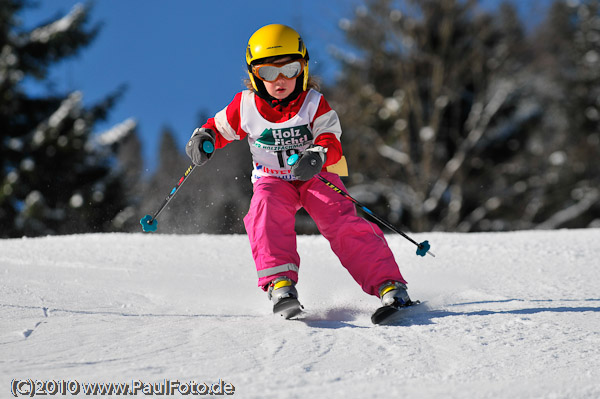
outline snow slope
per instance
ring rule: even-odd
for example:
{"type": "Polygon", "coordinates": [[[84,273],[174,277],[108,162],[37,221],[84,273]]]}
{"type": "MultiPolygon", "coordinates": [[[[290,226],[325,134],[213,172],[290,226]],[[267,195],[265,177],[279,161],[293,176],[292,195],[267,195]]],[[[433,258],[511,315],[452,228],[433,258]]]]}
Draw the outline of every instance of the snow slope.
{"type": "Polygon", "coordinates": [[[413,245],[393,233],[386,234],[409,285],[409,294],[425,303],[409,311],[404,322],[396,326],[372,326],[369,317],[380,301],[363,293],[341,266],[321,236],[299,236],[299,249],[303,260],[298,291],[308,313],[302,320],[285,321],[271,314],[266,295],[255,287],[255,273],[246,236],[107,234],[0,240],[0,398],[10,397],[12,379],[73,380],[80,382],[160,382],[166,379],[212,383],[222,380],[234,385],[237,398],[600,398],[600,229],[481,234],[414,234],[417,240],[429,239],[437,257],[417,257],[413,245]]]}

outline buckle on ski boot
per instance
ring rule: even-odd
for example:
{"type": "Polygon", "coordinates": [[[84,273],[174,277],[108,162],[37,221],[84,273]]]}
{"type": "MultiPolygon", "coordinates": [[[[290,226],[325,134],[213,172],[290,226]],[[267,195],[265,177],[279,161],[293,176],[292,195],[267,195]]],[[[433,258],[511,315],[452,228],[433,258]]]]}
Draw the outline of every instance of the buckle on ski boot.
{"type": "Polygon", "coordinates": [[[406,285],[402,283],[393,281],[388,281],[380,286],[379,291],[379,296],[381,300],[383,306],[388,306],[401,307],[410,305],[411,301],[406,289],[406,285]]]}
{"type": "Polygon", "coordinates": [[[290,297],[297,298],[298,294],[296,289],[292,280],[286,277],[279,277],[269,283],[268,288],[268,298],[275,304],[284,298],[290,297]]]}
{"type": "Polygon", "coordinates": [[[286,277],[280,277],[270,282],[268,288],[268,297],[273,303],[273,313],[278,314],[287,319],[294,317],[301,313],[303,308],[298,299],[298,294],[293,281],[286,277]]]}

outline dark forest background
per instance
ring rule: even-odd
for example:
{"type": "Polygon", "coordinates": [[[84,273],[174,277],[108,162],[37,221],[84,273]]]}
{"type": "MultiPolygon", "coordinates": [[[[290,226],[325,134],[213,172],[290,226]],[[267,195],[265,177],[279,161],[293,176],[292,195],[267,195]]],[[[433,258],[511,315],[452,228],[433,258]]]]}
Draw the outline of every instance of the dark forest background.
{"type": "MultiPolygon", "coordinates": [[[[415,231],[459,231],[463,232],[600,227],[600,1],[553,1],[533,26],[519,15],[515,2],[505,2],[494,11],[483,11],[476,0],[365,0],[348,20],[332,21],[344,34],[347,50],[332,50],[340,65],[337,81],[321,89],[342,120],[342,143],[351,171],[345,182],[351,194],[400,228],[415,231]]],[[[164,127],[155,173],[145,176],[138,130],[134,121],[127,121],[99,134],[93,129],[118,103],[126,88],[117,86],[93,106],[83,106],[81,92],[34,98],[23,89],[23,78],[47,79],[49,67],[85,51],[102,32],[100,26],[89,23],[93,9],[82,5],[59,20],[50,20],[31,30],[23,30],[18,23],[18,14],[28,11],[24,0],[0,0],[0,238],[113,231],[140,232],[139,218],[156,210],[190,164],[176,138],[190,134],[164,127]]],[[[218,152],[205,167],[215,173],[193,173],[159,220],[161,233],[244,233],[243,220],[251,197],[250,158],[247,142],[237,142],[218,152]]],[[[315,226],[302,211],[298,216],[297,228],[300,233],[316,233],[315,226]]],[[[210,115],[199,115],[199,126],[210,115]]]]}

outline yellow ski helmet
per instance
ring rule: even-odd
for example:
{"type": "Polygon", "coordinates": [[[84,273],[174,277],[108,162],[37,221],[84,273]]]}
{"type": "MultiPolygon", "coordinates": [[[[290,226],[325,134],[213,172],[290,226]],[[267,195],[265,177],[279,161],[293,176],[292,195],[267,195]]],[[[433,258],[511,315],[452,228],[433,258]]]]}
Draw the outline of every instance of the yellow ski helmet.
{"type": "Polygon", "coordinates": [[[285,25],[279,24],[271,24],[258,29],[249,39],[246,52],[246,61],[250,80],[255,90],[259,91],[255,78],[252,72],[252,63],[256,63],[262,59],[273,57],[288,55],[294,56],[298,58],[302,58],[306,60],[306,64],[304,68],[303,86],[303,90],[307,90],[309,73],[308,72],[308,63],[309,57],[308,52],[300,35],[293,29],[285,25]]]}

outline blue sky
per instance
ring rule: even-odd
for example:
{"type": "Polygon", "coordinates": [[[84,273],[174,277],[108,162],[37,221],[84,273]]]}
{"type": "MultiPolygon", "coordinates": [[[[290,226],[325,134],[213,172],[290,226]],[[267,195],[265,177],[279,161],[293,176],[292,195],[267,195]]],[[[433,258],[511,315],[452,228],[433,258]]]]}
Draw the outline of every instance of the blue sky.
{"type": "MultiPolygon", "coordinates": [[[[97,0],[92,9],[91,24],[102,23],[103,27],[97,39],[78,56],[53,67],[50,80],[58,93],[82,90],[85,104],[95,103],[123,83],[129,85],[126,94],[111,112],[108,122],[96,125],[98,133],[128,118],[137,119],[147,170],[154,170],[159,137],[164,126],[172,127],[182,147],[197,125],[201,110],[210,117],[227,105],[235,93],[243,89],[242,80],[245,76],[245,48],[250,35],[261,26],[271,23],[282,23],[295,27],[302,35],[311,53],[311,68],[325,80],[333,79],[335,67],[327,47],[336,42],[342,46],[342,36],[336,26],[339,18],[351,16],[354,1],[334,0],[273,1],[207,0],[97,0]]],[[[26,10],[19,15],[25,27],[33,27],[44,21],[68,13],[74,5],[82,2],[74,0],[41,1],[39,7],[26,10]]],[[[47,90],[29,82],[28,87],[33,92],[47,90]]]]}

